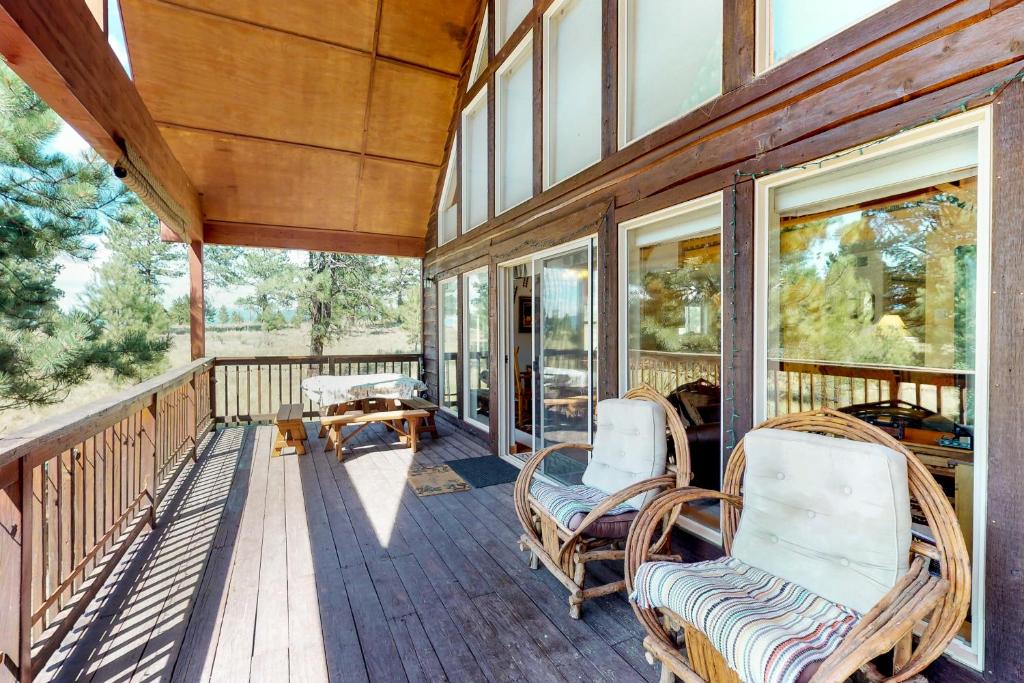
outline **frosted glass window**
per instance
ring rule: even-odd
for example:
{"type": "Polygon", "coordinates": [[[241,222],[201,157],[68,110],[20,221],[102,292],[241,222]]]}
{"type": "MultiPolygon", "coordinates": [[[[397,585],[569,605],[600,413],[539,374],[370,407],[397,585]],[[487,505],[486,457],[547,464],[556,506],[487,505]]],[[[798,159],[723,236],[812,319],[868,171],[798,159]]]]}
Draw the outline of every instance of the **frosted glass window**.
{"type": "Polygon", "coordinates": [[[488,16],[486,10],[482,19],[482,24],[477,43],[471,68],[469,83],[472,84],[479,78],[487,64],[488,60],[488,16]]]}
{"type": "Polygon", "coordinates": [[[453,412],[458,411],[459,382],[458,369],[458,287],[456,278],[451,278],[440,282],[438,290],[439,346],[438,354],[439,362],[439,381],[440,407],[453,412]]]}
{"type": "Polygon", "coordinates": [[[515,51],[498,75],[497,112],[498,164],[497,211],[503,211],[524,201],[532,196],[533,184],[533,75],[532,41],[528,38],[515,51]]]}
{"type": "Polygon", "coordinates": [[[767,59],[763,59],[765,68],[788,58],[855,24],[889,5],[893,4],[896,0],[859,0],[855,2],[823,2],[819,0],[762,0],[762,34],[768,41],[767,59]]]}
{"type": "Polygon", "coordinates": [[[465,385],[466,389],[465,418],[477,423],[485,428],[489,426],[490,403],[489,386],[489,321],[488,274],[485,268],[464,276],[466,322],[465,359],[465,385]]]}
{"type": "Polygon", "coordinates": [[[458,203],[456,201],[456,176],[454,159],[450,159],[447,166],[438,214],[438,240],[439,246],[444,244],[453,239],[457,236],[458,203]]]}
{"type": "Polygon", "coordinates": [[[721,2],[709,3],[705,0],[620,0],[620,144],[624,145],[660,127],[721,93],[722,63],[723,6],[721,2]]]}
{"type": "Polygon", "coordinates": [[[545,151],[545,185],[550,186],[575,174],[601,159],[601,125],[602,3],[595,0],[565,0],[550,9],[545,20],[545,151]]]}
{"type": "Polygon", "coordinates": [[[498,39],[495,45],[496,49],[500,49],[527,15],[534,4],[531,0],[498,0],[498,9],[496,13],[496,35],[498,39]]]}
{"type": "Polygon", "coordinates": [[[488,217],[488,152],[487,91],[485,87],[463,113],[462,122],[462,176],[463,232],[470,230],[486,221],[488,217]]]}

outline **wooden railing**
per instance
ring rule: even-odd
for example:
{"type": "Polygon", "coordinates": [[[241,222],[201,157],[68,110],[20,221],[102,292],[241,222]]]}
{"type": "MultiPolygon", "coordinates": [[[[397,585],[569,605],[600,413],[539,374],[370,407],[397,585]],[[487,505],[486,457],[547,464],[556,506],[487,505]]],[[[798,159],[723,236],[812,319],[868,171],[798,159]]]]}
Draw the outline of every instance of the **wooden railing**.
{"type": "Polygon", "coordinates": [[[827,407],[837,407],[900,398],[946,416],[960,423],[966,423],[971,375],[963,372],[827,364],[789,361],[774,361],[775,369],[770,370],[767,383],[769,416],[827,407]]]}
{"type": "Polygon", "coordinates": [[[417,354],[392,354],[390,355],[216,357],[215,362],[216,422],[230,424],[272,420],[281,404],[302,403],[306,414],[311,416],[316,414],[316,406],[303,395],[300,384],[303,379],[317,375],[344,375],[390,373],[399,373],[417,379],[421,378],[421,356],[417,354]]]}
{"type": "Polygon", "coordinates": [[[207,358],[154,378],[113,397],[0,437],[0,666],[22,681],[32,680],[60,644],[144,526],[154,524],[161,499],[214,422],[212,387],[213,359],[207,358]]]}
{"type": "Polygon", "coordinates": [[[652,351],[635,351],[629,353],[628,364],[630,386],[635,386],[640,383],[648,384],[664,395],[681,385],[700,379],[704,379],[716,385],[721,384],[721,364],[720,355],[716,353],[687,353],[652,351]]]}

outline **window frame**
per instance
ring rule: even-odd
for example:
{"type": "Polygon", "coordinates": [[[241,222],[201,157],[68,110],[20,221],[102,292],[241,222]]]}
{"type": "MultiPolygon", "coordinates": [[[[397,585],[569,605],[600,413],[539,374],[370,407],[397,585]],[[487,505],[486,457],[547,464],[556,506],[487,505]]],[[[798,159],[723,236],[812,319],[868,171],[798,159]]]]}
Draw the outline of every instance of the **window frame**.
{"type": "Polygon", "coordinates": [[[495,208],[494,212],[496,216],[506,212],[528,201],[534,196],[533,173],[535,143],[532,119],[534,82],[533,73],[533,32],[531,29],[496,71],[494,84],[495,90],[495,208]],[[506,103],[502,88],[503,79],[514,69],[528,61],[530,66],[531,86],[531,142],[530,191],[527,197],[515,203],[506,206],[504,195],[503,181],[505,177],[504,160],[505,127],[504,116],[506,103]]]}
{"type": "MultiPolygon", "coordinates": [[[[458,368],[459,358],[461,351],[461,337],[459,333],[461,318],[458,276],[454,275],[439,280],[437,284],[437,295],[438,357],[438,404],[440,409],[456,417],[459,415],[459,406],[461,399],[461,387],[456,387],[456,406],[452,408],[445,405],[445,397],[447,388],[445,381],[446,374],[444,366],[446,350],[444,344],[445,320],[444,298],[443,293],[445,286],[452,284],[456,287],[456,363],[458,368]]],[[[455,374],[457,381],[461,383],[460,374],[457,369],[455,374]]]]}
{"type": "Polygon", "coordinates": [[[974,437],[974,455],[971,643],[968,644],[956,637],[945,651],[949,657],[976,670],[984,669],[986,608],[985,603],[985,563],[989,442],[990,332],[991,251],[992,159],[991,106],[985,106],[896,135],[883,141],[849,149],[805,164],[801,168],[778,172],[755,180],[754,279],[754,331],[752,411],[755,425],[764,420],[767,410],[768,279],[768,242],[772,208],[770,192],[776,188],[871,159],[883,159],[888,155],[975,129],[978,141],[977,184],[977,264],[975,304],[976,310],[974,437]]]}
{"type": "MultiPolygon", "coordinates": [[[[725,214],[724,191],[718,191],[619,223],[618,228],[618,317],[617,323],[619,376],[618,380],[620,395],[629,390],[629,327],[627,301],[629,281],[629,250],[628,239],[630,231],[640,229],[660,221],[703,210],[717,204],[719,209],[719,224],[718,233],[724,241],[725,214]]],[[[722,545],[721,529],[711,528],[685,516],[681,516],[678,521],[686,530],[711,543],[722,545]]],[[[683,230],[672,236],[681,238],[694,237],[713,233],[706,231],[688,232],[683,230]]],[[[722,288],[724,293],[725,252],[724,247],[720,250],[719,268],[722,279],[722,288]]],[[[720,363],[724,363],[725,340],[724,333],[725,325],[720,327],[720,363]]],[[[726,459],[721,452],[719,458],[720,477],[724,478],[726,459]]],[[[721,419],[720,424],[719,443],[724,444],[725,420],[721,419]]]]}
{"type": "MultiPolygon", "coordinates": [[[[461,217],[461,203],[455,199],[457,167],[456,158],[457,145],[453,144],[445,169],[445,174],[441,193],[436,212],[437,218],[437,245],[440,247],[457,239],[459,235],[459,217],[461,217]],[[444,216],[449,198],[456,207],[456,217],[452,236],[448,239],[443,239],[445,231],[445,225],[444,216]]],[[[453,139],[453,143],[457,140],[457,136],[453,139]]]]}
{"type": "MultiPolygon", "coordinates": [[[[554,174],[551,138],[552,114],[550,105],[552,80],[551,75],[552,56],[551,51],[551,20],[567,3],[592,2],[597,0],[554,0],[544,13],[542,21],[542,127],[542,187],[544,191],[566,181],[600,162],[603,157],[602,140],[598,140],[598,154],[596,159],[562,179],[554,180],[554,174]]],[[[604,7],[602,2],[601,12],[604,17],[604,7]]]]}
{"type": "MultiPolygon", "coordinates": [[[[461,342],[461,346],[464,350],[465,355],[463,359],[460,381],[462,385],[460,389],[463,408],[463,421],[486,432],[490,431],[489,417],[487,422],[482,422],[469,416],[470,394],[470,385],[469,380],[470,366],[468,362],[470,326],[470,308],[469,304],[470,292],[468,284],[470,277],[483,273],[486,279],[488,295],[489,298],[492,285],[488,267],[487,265],[464,272],[460,275],[462,282],[462,293],[461,310],[465,311],[465,323],[462,327],[463,332],[461,342]]],[[[488,318],[488,348],[490,352],[491,324],[488,318]]]]}
{"type": "Polygon", "coordinates": [[[873,16],[889,8],[902,0],[888,0],[888,4],[868,13],[859,19],[823,36],[818,40],[804,48],[778,61],[774,61],[773,54],[771,0],[756,0],[755,17],[756,28],[755,33],[755,75],[759,75],[791,60],[868,19],[873,16]]]}
{"type": "MultiPolygon", "coordinates": [[[[469,214],[471,203],[468,198],[471,192],[467,178],[471,171],[470,165],[467,161],[467,154],[472,152],[470,140],[472,136],[468,134],[467,120],[482,108],[485,132],[489,127],[488,116],[488,87],[486,83],[471,101],[464,107],[460,116],[461,156],[461,170],[460,185],[461,189],[460,206],[463,235],[487,223],[490,218],[490,209],[486,208],[483,220],[474,224],[471,220],[469,214]]],[[[487,175],[487,183],[490,181],[489,155],[485,150],[484,171],[487,175]]],[[[487,207],[489,201],[486,188],[483,203],[487,207]]]]}
{"type": "Polygon", "coordinates": [[[481,28],[478,34],[477,44],[474,48],[467,88],[471,88],[475,84],[486,69],[489,62],[489,50],[488,46],[489,40],[489,8],[485,8],[482,18],[481,28]]]}
{"type": "Polygon", "coordinates": [[[629,49],[628,32],[628,9],[630,0],[618,0],[617,82],[617,139],[618,149],[622,149],[665,127],[722,96],[724,89],[724,39],[725,25],[724,6],[717,2],[715,6],[723,15],[722,52],[721,56],[722,62],[721,76],[717,93],[675,116],[629,138],[627,131],[628,125],[628,104],[629,90],[627,86],[629,49]]]}
{"type": "MultiPolygon", "coordinates": [[[[504,45],[513,35],[519,24],[512,26],[505,26],[505,8],[507,7],[509,0],[495,0],[495,20],[494,24],[495,34],[495,51],[500,50],[504,45]]],[[[532,10],[528,9],[526,14],[520,19],[520,23],[527,18],[532,10]]],[[[530,4],[532,9],[533,2],[531,0],[530,4]]]]}

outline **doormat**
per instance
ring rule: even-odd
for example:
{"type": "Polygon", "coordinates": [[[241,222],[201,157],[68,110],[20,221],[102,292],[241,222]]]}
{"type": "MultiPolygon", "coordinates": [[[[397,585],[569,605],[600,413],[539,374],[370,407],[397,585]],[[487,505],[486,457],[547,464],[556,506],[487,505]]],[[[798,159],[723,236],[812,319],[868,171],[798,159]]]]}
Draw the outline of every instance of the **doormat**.
{"type": "Polygon", "coordinates": [[[407,480],[410,486],[418,496],[422,497],[446,493],[470,490],[470,485],[457,474],[447,465],[424,466],[414,465],[408,471],[407,480]]]}
{"type": "Polygon", "coordinates": [[[519,469],[496,456],[492,455],[448,461],[447,465],[459,475],[474,488],[481,488],[494,485],[514,482],[519,474],[519,469]]]}

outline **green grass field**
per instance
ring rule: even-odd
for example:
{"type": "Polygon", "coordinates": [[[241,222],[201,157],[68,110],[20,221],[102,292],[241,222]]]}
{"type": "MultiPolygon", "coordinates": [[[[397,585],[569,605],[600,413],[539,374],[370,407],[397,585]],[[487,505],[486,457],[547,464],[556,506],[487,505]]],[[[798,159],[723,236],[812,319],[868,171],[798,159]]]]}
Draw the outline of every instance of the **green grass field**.
{"type": "MultiPolygon", "coordinates": [[[[308,327],[302,326],[269,332],[259,331],[232,331],[218,332],[215,327],[207,330],[207,355],[234,356],[285,355],[308,355],[308,327]]],[[[97,372],[89,381],[75,388],[62,403],[47,406],[0,412],[0,434],[24,427],[43,419],[112,395],[129,388],[131,384],[118,384],[107,372],[97,372]]],[[[405,353],[418,351],[417,347],[409,344],[406,334],[399,327],[370,330],[353,330],[351,334],[331,342],[325,349],[326,354],[340,355],[405,353]]],[[[165,371],[187,364],[190,360],[188,334],[176,334],[165,367],[165,371]]]]}

